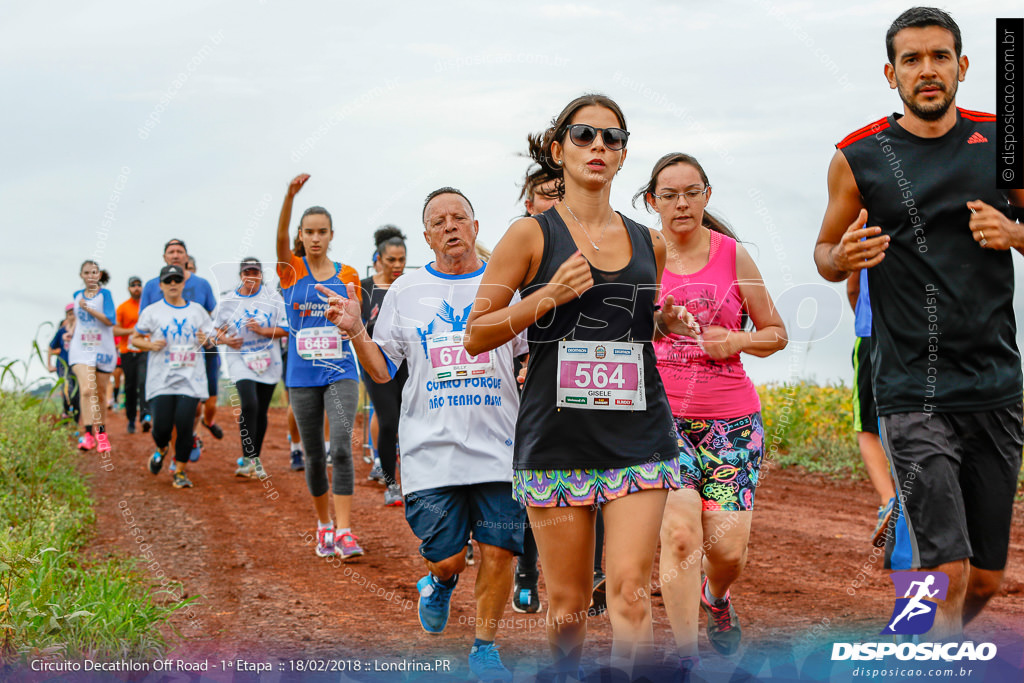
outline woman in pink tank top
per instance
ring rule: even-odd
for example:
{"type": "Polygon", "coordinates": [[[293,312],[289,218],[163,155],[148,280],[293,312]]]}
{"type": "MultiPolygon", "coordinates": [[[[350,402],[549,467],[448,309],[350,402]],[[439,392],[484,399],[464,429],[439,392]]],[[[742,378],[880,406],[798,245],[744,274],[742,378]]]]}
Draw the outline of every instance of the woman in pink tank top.
{"type": "Polygon", "coordinates": [[[755,491],[763,450],[763,431],[758,394],[742,366],[741,353],[765,357],[786,347],[786,331],[751,257],[722,222],[704,211],[712,193],[706,174],[695,158],[676,152],[662,157],[655,165],[649,183],[635,196],[660,215],[668,256],[661,283],[661,305],[683,302],[702,327],[699,340],[670,335],[654,341],[659,368],[669,399],[678,436],[683,487],[670,493],[662,524],[661,576],[663,597],[684,668],[697,665],[698,603],[708,616],[707,634],[712,645],[722,655],[736,652],[742,631],[728,591],[745,564],[755,491]],[[756,331],[744,330],[748,315],[756,331]],[[702,564],[706,578],[700,582],[702,564]]]}

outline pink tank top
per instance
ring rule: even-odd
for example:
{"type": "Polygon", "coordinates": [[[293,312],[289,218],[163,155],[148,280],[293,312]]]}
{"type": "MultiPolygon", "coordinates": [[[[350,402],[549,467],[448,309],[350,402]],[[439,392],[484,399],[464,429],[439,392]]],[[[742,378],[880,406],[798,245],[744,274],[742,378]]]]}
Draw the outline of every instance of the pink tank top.
{"type": "MultiPolygon", "coordinates": [[[[753,383],[746,374],[739,353],[725,360],[712,360],[693,338],[671,335],[654,342],[659,368],[674,417],[730,419],[760,411],[760,402],[753,383]]],[[[670,293],[678,304],[684,303],[687,309],[703,327],[717,325],[732,330],[741,330],[742,302],[736,275],[736,240],[711,230],[709,262],[700,270],[688,275],[675,273],[665,269],[662,276],[660,302],[670,293]]]]}

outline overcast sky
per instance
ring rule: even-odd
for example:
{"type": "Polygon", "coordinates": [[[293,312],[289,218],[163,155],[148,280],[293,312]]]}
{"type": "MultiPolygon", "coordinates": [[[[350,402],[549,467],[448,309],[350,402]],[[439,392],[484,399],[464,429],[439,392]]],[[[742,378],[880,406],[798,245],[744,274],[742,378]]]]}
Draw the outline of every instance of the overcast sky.
{"type": "MultiPolygon", "coordinates": [[[[628,159],[612,190],[613,207],[650,226],[656,219],[628,203],[658,157],[670,151],[687,151],[702,161],[715,190],[710,208],[730,221],[755,258],[796,342],[772,359],[744,359],[756,382],[793,378],[849,381],[853,322],[841,287],[819,279],[811,255],[826,200],[825,173],[836,142],[853,130],[903,107],[883,78],[885,30],[908,3],[878,2],[843,3],[833,10],[811,2],[607,3],[294,3],[268,2],[88,3],[5,3],[0,11],[0,85],[3,95],[0,185],[4,245],[0,284],[6,324],[0,330],[0,358],[26,358],[39,325],[58,319],[77,288],[80,261],[94,257],[111,272],[115,302],[125,299],[128,275],[156,276],[163,244],[170,236],[183,239],[218,292],[234,287],[239,256],[272,260],[277,216],[287,182],[301,171],[313,176],[296,200],[296,213],[313,204],[325,205],[334,215],[333,257],[365,272],[373,248],[372,231],[382,223],[395,223],[409,234],[409,263],[419,266],[431,259],[419,223],[422,199],[442,184],[460,187],[475,204],[482,240],[493,247],[517,213],[526,133],[543,129],[570,99],[589,90],[607,93],[622,105],[631,134],[628,159]]],[[[994,18],[1021,15],[1020,2],[974,2],[943,3],[961,26],[970,67],[956,102],[970,109],[994,111],[994,18]]]]}

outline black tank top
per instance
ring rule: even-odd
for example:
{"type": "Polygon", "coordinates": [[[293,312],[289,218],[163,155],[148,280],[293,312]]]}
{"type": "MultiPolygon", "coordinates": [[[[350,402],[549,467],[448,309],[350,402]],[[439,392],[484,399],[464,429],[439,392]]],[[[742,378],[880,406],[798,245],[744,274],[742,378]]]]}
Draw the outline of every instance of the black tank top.
{"type": "MultiPolygon", "coordinates": [[[[656,365],[656,356],[651,342],[654,330],[653,319],[657,294],[657,268],[649,230],[622,215],[632,247],[632,257],[626,267],[613,273],[590,267],[595,286],[576,299],[553,309],[528,328],[530,359],[516,429],[514,469],[602,469],[621,468],[678,457],[678,446],[668,402],[656,365]],[[643,347],[646,410],[638,411],[562,408],[556,407],[556,378],[559,341],[639,342],[643,347]]],[[[544,241],[543,256],[536,276],[523,290],[524,297],[548,283],[561,264],[578,249],[558,212],[552,209],[536,217],[542,230],[544,241]]]]}
{"type": "Polygon", "coordinates": [[[872,355],[874,392],[879,415],[907,412],[974,412],[1008,407],[1021,401],[1022,379],[1013,306],[1014,284],[1011,252],[982,249],[970,233],[967,201],[979,199],[1010,216],[1007,192],[996,188],[996,131],[994,115],[957,108],[957,122],[949,132],[938,138],[920,138],[902,128],[894,115],[875,122],[850,135],[836,146],[847,158],[869,216],[867,226],[878,225],[891,240],[883,262],[868,270],[874,341],[872,355]]]}

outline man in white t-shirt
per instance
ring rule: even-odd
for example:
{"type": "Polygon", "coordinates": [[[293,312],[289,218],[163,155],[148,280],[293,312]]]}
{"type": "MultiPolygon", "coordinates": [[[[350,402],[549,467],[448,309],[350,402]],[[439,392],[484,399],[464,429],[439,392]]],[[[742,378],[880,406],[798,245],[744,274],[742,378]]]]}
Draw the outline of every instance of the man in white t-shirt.
{"type": "Polygon", "coordinates": [[[526,519],[524,509],[511,497],[513,439],[518,407],[514,357],[528,353],[524,336],[478,357],[467,356],[461,338],[486,265],[476,255],[475,244],[479,227],[468,199],[459,190],[445,187],[428,194],[423,210],[424,236],[435,254],[435,262],[397,278],[383,300],[372,340],[365,334],[353,285],[347,300],[322,290],[330,299],[329,319],[350,336],[358,358],[374,382],[388,381],[404,359],[410,375],[403,391],[399,439],[402,449],[402,484],[407,520],[418,539],[429,573],[418,582],[420,623],[428,633],[441,633],[447,624],[451,594],[466,563],[466,546],[471,534],[481,547],[475,591],[477,598],[476,639],[469,656],[470,669],[483,680],[511,680],[511,674],[502,664],[493,640],[512,587],[512,559],[521,552],[526,519]]]}

